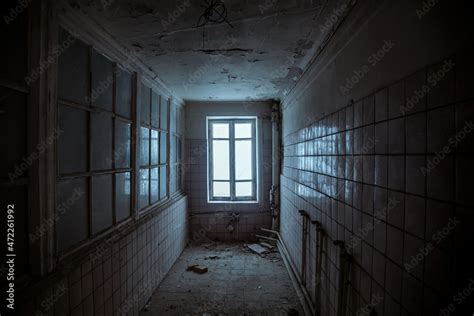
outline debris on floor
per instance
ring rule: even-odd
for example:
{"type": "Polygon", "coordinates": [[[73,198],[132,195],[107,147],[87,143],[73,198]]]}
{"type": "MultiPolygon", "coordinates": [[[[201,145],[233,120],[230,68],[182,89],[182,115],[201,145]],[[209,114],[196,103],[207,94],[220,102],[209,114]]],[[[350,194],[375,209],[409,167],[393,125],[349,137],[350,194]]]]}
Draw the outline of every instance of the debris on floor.
{"type": "Polygon", "coordinates": [[[204,257],[204,260],[211,260],[220,259],[220,257],[216,255],[211,255],[213,256],[208,256],[204,257]]]}
{"type": "Polygon", "coordinates": [[[263,247],[258,244],[251,244],[246,246],[254,252],[260,255],[261,254],[265,253],[267,250],[267,249],[263,247]]]}
{"type": "Polygon", "coordinates": [[[274,248],[275,247],[270,244],[266,242],[260,242],[260,245],[270,250],[273,250],[274,248]]]}
{"type": "Polygon", "coordinates": [[[217,243],[211,242],[209,243],[204,243],[199,246],[201,246],[207,249],[215,248],[216,244],[217,243]]]}
{"type": "Polygon", "coordinates": [[[194,265],[190,266],[187,267],[186,271],[191,271],[199,274],[203,274],[209,271],[208,270],[208,269],[209,268],[198,265],[194,265]]]}
{"type": "MultiPolygon", "coordinates": [[[[153,295],[149,306],[139,316],[150,316],[154,315],[173,316],[189,315],[196,316],[216,316],[245,315],[250,316],[273,315],[286,316],[291,307],[300,313],[288,315],[304,315],[302,308],[277,248],[270,250],[260,244],[266,251],[260,255],[251,250],[248,245],[259,244],[258,237],[255,240],[246,244],[242,243],[207,243],[213,249],[206,249],[203,244],[187,247],[153,295]],[[194,271],[196,266],[209,270],[203,274],[194,271]]],[[[272,244],[271,240],[265,242],[272,244]]]]}

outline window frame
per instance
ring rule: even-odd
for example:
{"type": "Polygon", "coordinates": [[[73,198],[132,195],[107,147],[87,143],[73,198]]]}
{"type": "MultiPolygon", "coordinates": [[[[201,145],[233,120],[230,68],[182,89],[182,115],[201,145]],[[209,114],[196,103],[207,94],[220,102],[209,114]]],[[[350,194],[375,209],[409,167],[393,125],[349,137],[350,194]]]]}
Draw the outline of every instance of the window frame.
{"type": "MultiPolygon", "coordinates": [[[[147,106],[149,111],[149,118],[148,122],[144,121],[141,115],[137,122],[139,133],[138,132],[139,144],[136,155],[138,164],[137,167],[138,178],[137,198],[137,208],[138,214],[142,214],[146,213],[157,206],[169,200],[170,196],[169,190],[170,146],[170,117],[171,99],[157,91],[141,80],[138,80],[137,84],[142,94],[142,99],[144,90],[149,94],[148,102],[147,106]],[[140,204],[140,189],[142,184],[141,171],[146,169],[148,173],[148,202],[145,206],[140,204]],[[148,163],[142,164],[139,158],[142,144],[142,129],[148,130],[148,163]],[[157,201],[152,201],[152,186],[151,171],[158,168],[157,201]],[[158,147],[157,163],[152,163],[151,159],[152,155],[152,131],[157,133],[158,137],[157,141],[158,147]],[[152,122],[153,100],[154,94],[158,99],[158,126],[154,126],[152,122]],[[166,162],[162,162],[162,136],[165,135],[165,144],[166,152],[164,157],[166,162]],[[166,178],[165,191],[163,196],[162,185],[162,170],[164,167],[166,178]],[[166,108],[166,118],[162,117],[162,107],[166,108]],[[162,126],[166,122],[166,129],[162,126]],[[162,122],[162,119],[167,120],[162,122]]],[[[137,110],[141,114],[143,104],[141,99],[140,104],[137,110]]]]}
{"type": "Polygon", "coordinates": [[[259,159],[258,132],[258,118],[255,116],[206,116],[206,123],[207,159],[207,203],[259,203],[259,176],[257,168],[259,159]],[[235,148],[237,140],[250,140],[252,145],[252,179],[248,180],[235,180],[235,148]],[[229,180],[214,180],[213,175],[213,140],[229,140],[229,180]],[[235,138],[234,131],[234,127],[236,123],[251,123],[252,133],[251,138],[235,138]],[[229,182],[230,186],[230,197],[213,197],[213,182],[229,182]],[[214,138],[212,134],[212,123],[229,123],[229,138],[214,138]],[[237,182],[252,182],[252,196],[237,197],[235,191],[237,182]]]}

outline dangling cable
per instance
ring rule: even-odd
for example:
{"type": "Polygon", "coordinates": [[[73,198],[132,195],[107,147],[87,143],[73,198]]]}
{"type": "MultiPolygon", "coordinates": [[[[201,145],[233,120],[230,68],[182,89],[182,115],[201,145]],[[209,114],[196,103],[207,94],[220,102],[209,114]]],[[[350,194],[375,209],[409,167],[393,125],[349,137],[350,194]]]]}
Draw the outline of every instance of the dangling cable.
{"type": "Polygon", "coordinates": [[[220,0],[206,0],[206,6],[201,6],[205,8],[204,13],[199,17],[198,22],[196,28],[202,27],[206,25],[210,22],[219,24],[226,22],[229,26],[233,28],[233,26],[227,19],[228,13],[224,3],[220,0]]]}

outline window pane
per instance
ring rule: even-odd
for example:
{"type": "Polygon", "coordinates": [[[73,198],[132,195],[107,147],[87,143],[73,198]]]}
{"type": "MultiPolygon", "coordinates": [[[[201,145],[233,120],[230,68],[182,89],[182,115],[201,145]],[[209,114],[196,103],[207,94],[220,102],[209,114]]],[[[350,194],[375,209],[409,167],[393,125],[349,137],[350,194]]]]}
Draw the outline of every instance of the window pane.
{"type": "Polygon", "coordinates": [[[167,133],[163,132],[160,132],[160,164],[164,164],[167,163],[167,133]]]}
{"type": "Polygon", "coordinates": [[[230,197],[230,183],[228,182],[214,182],[213,185],[213,196],[216,197],[230,197]]]}
{"type": "Polygon", "coordinates": [[[114,153],[115,163],[115,168],[126,168],[130,167],[131,147],[131,124],[127,123],[121,121],[116,119],[115,122],[115,149],[114,153]]]}
{"type": "Polygon", "coordinates": [[[168,110],[168,106],[169,100],[162,98],[160,104],[160,128],[164,130],[168,129],[167,123],[168,117],[168,113],[167,115],[168,110]]]}
{"type": "Polygon", "coordinates": [[[151,160],[150,164],[153,165],[157,165],[158,163],[158,140],[159,142],[158,135],[158,131],[152,130],[151,131],[151,150],[150,157],[151,155],[151,160]]]}
{"type": "Polygon", "coordinates": [[[229,138],[229,124],[227,123],[212,123],[212,137],[215,138],[229,138]]]}
{"type": "Polygon", "coordinates": [[[166,166],[161,166],[159,171],[160,185],[160,200],[166,198],[167,194],[167,173],[166,166]]]}
{"type": "Polygon", "coordinates": [[[128,171],[128,173],[120,173],[115,175],[116,182],[115,183],[115,192],[116,218],[117,222],[118,222],[130,216],[131,186],[131,175],[128,171]]]}
{"type": "Polygon", "coordinates": [[[235,176],[236,180],[252,180],[252,141],[248,140],[241,140],[235,142],[235,176]]]}
{"type": "Polygon", "coordinates": [[[239,197],[251,197],[253,194],[252,186],[252,182],[237,182],[235,186],[236,196],[239,197]]]}
{"type": "Polygon", "coordinates": [[[118,70],[116,78],[116,112],[119,114],[128,118],[131,118],[132,90],[132,86],[133,84],[132,79],[132,75],[126,71],[122,70],[118,70]]]}
{"type": "Polygon", "coordinates": [[[159,114],[160,108],[160,95],[158,94],[154,91],[152,91],[151,100],[151,124],[153,127],[157,128],[159,127],[160,117],[159,119],[160,112],[159,114]]]}
{"type": "Polygon", "coordinates": [[[91,226],[92,234],[95,234],[104,230],[109,227],[113,225],[113,198],[112,175],[108,174],[110,175],[93,176],[92,179],[91,214],[92,219],[91,222],[91,226]]]}
{"type": "Polygon", "coordinates": [[[142,127],[141,126],[140,145],[140,164],[141,166],[145,166],[149,165],[149,143],[150,145],[149,129],[142,127]]]}
{"type": "Polygon", "coordinates": [[[62,181],[58,182],[58,206],[64,206],[61,208],[57,207],[57,219],[56,230],[58,245],[60,251],[64,250],[74,245],[87,238],[88,234],[88,209],[89,211],[88,202],[88,182],[86,178],[78,178],[70,180],[62,181]],[[75,201],[69,205],[70,201],[75,201]]]}
{"type": "Polygon", "coordinates": [[[143,83],[141,86],[142,91],[141,102],[141,121],[147,124],[150,124],[150,105],[151,89],[146,86],[143,83]]]}
{"type": "Polygon", "coordinates": [[[91,115],[91,166],[92,170],[103,170],[112,169],[112,149],[113,145],[112,132],[113,121],[111,116],[100,113],[93,112],[91,115]]]}
{"type": "Polygon", "coordinates": [[[150,169],[150,202],[153,203],[157,202],[158,200],[159,188],[158,190],[159,185],[158,168],[154,168],[150,169]]]}
{"type": "Polygon", "coordinates": [[[141,209],[149,205],[149,170],[147,169],[141,169],[140,172],[139,194],[139,208],[141,209]]]}
{"type": "Polygon", "coordinates": [[[252,136],[252,124],[250,123],[237,123],[234,125],[235,129],[235,138],[251,138],[252,136]]]}
{"type": "Polygon", "coordinates": [[[230,180],[229,159],[229,141],[225,140],[217,140],[213,142],[213,148],[212,152],[213,158],[213,180],[230,180]]]}

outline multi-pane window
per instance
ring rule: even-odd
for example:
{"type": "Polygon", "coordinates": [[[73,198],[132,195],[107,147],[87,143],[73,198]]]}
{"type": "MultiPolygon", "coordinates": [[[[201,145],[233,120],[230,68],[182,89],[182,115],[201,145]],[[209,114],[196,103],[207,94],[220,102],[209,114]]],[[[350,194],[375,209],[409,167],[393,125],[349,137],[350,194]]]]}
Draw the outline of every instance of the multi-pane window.
{"type": "Polygon", "coordinates": [[[183,108],[173,105],[170,111],[170,130],[171,134],[170,157],[170,194],[178,192],[182,190],[182,185],[183,161],[182,154],[183,132],[183,127],[181,123],[184,121],[184,117],[183,108]]]}
{"type": "MultiPolygon", "coordinates": [[[[57,245],[60,252],[68,249],[84,240],[100,234],[131,215],[132,173],[131,159],[132,129],[132,111],[133,79],[131,74],[123,70],[107,58],[77,39],[59,58],[58,83],[58,136],[57,158],[58,162],[57,209],[58,220],[56,224],[57,245]]],[[[60,40],[66,40],[70,35],[65,32],[61,32],[60,40]]]]}
{"type": "Polygon", "coordinates": [[[257,174],[256,170],[257,162],[257,127],[256,117],[207,117],[208,135],[208,201],[257,201],[257,174]]]}
{"type": "Polygon", "coordinates": [[[167,183],[168,171],[168,123],[169,101],[142,83],[141,88],[141,99],[140,114],[141,118],[140,133],[139,163],[140,167],[139,174],[139,209],[142,209],[168,197],[168,187],[167,183]]]}

